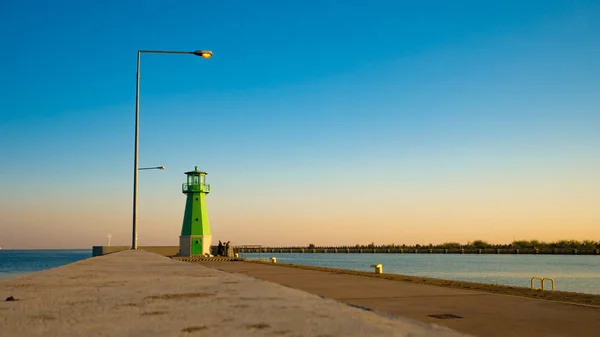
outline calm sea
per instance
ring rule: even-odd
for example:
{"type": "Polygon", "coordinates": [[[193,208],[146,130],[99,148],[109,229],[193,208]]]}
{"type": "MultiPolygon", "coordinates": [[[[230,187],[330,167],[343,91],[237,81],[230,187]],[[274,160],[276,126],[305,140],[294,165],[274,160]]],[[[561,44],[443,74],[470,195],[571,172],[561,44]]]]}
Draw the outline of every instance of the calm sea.
{"type": "MultiPolygon", "coordinates": [[[[556,290],[571,291],[596,294],[600,294],[600,256],[548,255],[514,255],[428,254],[341,254],[297,253],[287,254],[268,253],[260,254],[260,258],[277,257],[277,262],[348,269],[354,270],[373,271],[370,264],[382,264],[384,273],[391,273],[447,279],[529,287],[532,276],[549,277],[554,278],[556,290]]],[[[259,254],[246,254],[242,257],[251,258],[259,258],[259,254]]]]}
{"type": "Polygon", "coordinates": [[[7,278],[51,268],[67,264],[91,257],[92,257],[92,249],[83,249],[81,250],[0,250],[0,278],[7,278]]]}
{"type": "MultiPolygon", "coordinates": [[[[548,255],[508,255],[408,254],[278,254],[246,254],[242,255],[247,258],[259,258],[276,257],[278,262],[368,271],[372,271],[371,264],[382,264],[384,272],[449,279],[529,287],[531,276],[553,277],[557,290],[571,291],[600,294],[600,256],[548,255]]],[[[60,266],[91,257],[93,252],[89,249],[82,250],[0,250],[0,278],[6,278],[60,266]]]]}

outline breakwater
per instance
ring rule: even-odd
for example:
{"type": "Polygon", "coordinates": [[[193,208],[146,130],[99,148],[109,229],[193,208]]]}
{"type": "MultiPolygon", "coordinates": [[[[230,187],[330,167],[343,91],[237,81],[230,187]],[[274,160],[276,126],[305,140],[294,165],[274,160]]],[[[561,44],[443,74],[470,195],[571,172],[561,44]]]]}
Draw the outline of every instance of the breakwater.
{"type": "MultiPolygon", "coordinates": [[[[364,309],[441,325],[475,336],[499,337],[512,336],[563,336],[598,337],[598,307],[580,305],[597,303],[600,296],[546,291],[532,291],[527,288],[505,287],[488,284],[482,284],[388,274],[379,274],[349,270],[281,264],[278,258],[277,263],[213,262],[201,265],[232,273],[241,273],[248,276],[312,293],[321,297],[335,299],[364,309]],[[563,303],[568,299],[579,304],[575,305],[563,303]]],[[[443,255],[432,256],[420,255],[404,255],[404,258],[430,260],[437,258],[474,259],[485,258],[511,260],[511,256],[443,255]]],[[[377,257],[401,260],[402,255],[350,255],[348,259],[360,258],[367,260],[377,257]]],[[[330,254],[328,259],[343,259],[347,255],[330,254]]],[[[574,259],[570,257],[545,255],[541,259],[556,258],[574,259]]],[[[517,257],[526,259],[541,260],[532,255],[517,257]]],[[[312,312],[320,316],[324,314],[315,308],[312,312]]],[[[598,260],[594,257],[587,256],[578,258],[598,260]]],[[[317,255],[304,254],[304,258],[311,258],[317,255]]],[[[359,332],[364,336],[370,336],[364,332],[359,332]]],[[[282,311],[278,316],[284,316],[282,311]]]]}
{"type": "Polygon", "coordinates": [[[235,253],[308,253],[357,254],[389,253],[390,254],[545,254],[568,255],[600,255],[600,249],[555,248],[452,248],[407,247],[405,248],[397,247],[316,247],[312,248],[302,247],[234,247],[235,253]]]}
{"type": "MultiPolygon", "coordinates": [[[[447,328],[397,317],[391,318],[297,290],[254,278],[173,260],[141,250],[126,250],[15,278],[0,280],[0,298],[8,300],[0,300],[0,336],[60,337],[85,336],[200,336],[204,335],[233,336],[271,336],[280,335],[303,336],[434,336],[457,337],[464,335],[447,328]]],[[[579,314],[579,319],[585,322],[586,316],[579,314]]],[[[220,262],[231,264],[244,262],[220,262]]]]}

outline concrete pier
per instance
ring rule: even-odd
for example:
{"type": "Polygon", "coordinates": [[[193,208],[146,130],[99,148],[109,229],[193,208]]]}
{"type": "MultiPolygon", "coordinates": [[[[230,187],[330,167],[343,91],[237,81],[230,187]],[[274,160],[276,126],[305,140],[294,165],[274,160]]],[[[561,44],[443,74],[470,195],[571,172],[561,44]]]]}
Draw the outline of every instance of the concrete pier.
{"type": "Polygon", "coordinates": [[[410,318],[426,323],[434,323],[446,326],[457,331],[479,336],[500,337],[513,336],[576,337],[600,337],[600,306],[578,304],[477,291],[421,284],[410,282],[339,273],[334,271],[321,271],[292,266],[246,262],[214,262],[201,265],[221,270],[243,274],[340,301],[353,305],[397,316],[410,318]]]}
{"type": "MultiPolygon", "coordinates": [[[[0,337],[34,336],[162,336],[396,336],[466,336],[446,328],[398,317],[390,317],[352,307],[340,302],[243,275],[225,272],[191,263],[178,261],[144,251],[129,250],[80,261],[76,263],[15,278],[0,280],[0,337]]],[[[242,262],[226,262],[232,264],[246,264],[242,262]]]]}

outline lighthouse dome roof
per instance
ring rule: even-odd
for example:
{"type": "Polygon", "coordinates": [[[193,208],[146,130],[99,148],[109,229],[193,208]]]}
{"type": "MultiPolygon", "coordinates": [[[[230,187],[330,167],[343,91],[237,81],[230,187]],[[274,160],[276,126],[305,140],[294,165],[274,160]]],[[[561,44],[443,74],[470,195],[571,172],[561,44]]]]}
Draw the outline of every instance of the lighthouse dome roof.
{"type": "Polygon", "coordinates": [[[197,166],[196,165],[195,170],[191,171],[185,172],[186,175],[191,175],[189,174],[193,175],[197,174],[198,175],[207,175],[207,173],[202,171],[199,171],[197,166]]]}

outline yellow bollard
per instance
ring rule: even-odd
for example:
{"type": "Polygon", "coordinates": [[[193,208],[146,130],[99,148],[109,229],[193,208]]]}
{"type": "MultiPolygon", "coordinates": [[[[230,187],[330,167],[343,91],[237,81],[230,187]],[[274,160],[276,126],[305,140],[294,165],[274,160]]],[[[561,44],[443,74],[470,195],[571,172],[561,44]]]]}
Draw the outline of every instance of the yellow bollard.
{"type": "Polygon", "coordinates": [[[270,259],[272,263],[276,263],[276,257],[271,257],[271,259],[270,259]]]}
{"type": "Polygon", "coordinates": [[[235,258],[239,258],[239,254],[237,253],[235,253],[235,258]]]}
{"type": "Polygon", "coordinates": [[[380,264],[375,264],[370,266],[371,268],[375,268],[375,273],[378,274],[382,274],[382,265],[380,264]]]}

